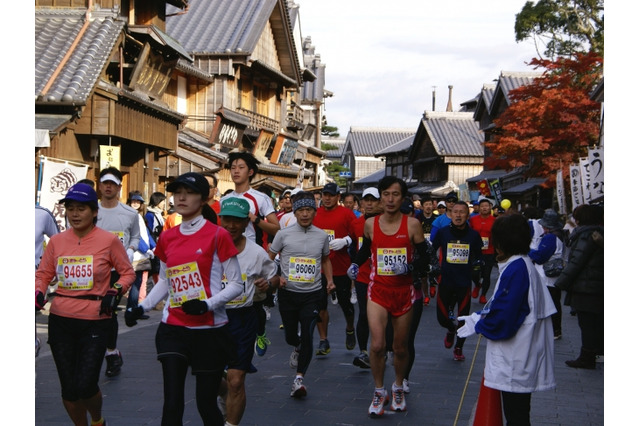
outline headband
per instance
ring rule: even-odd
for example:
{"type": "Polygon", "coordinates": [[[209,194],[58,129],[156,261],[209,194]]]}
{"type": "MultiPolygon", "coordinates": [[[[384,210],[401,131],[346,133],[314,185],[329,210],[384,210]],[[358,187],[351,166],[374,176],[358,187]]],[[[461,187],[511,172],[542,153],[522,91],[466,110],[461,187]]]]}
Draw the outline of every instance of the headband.
{"type": "Polygon", "coordinates": [[[294,212],[300,208],[307,207],[313,208],[315,211],[317,207],[316,204],[315,199],[307,198],[303,198],[296,200],[293,204],[293,210],[294,212]]]}

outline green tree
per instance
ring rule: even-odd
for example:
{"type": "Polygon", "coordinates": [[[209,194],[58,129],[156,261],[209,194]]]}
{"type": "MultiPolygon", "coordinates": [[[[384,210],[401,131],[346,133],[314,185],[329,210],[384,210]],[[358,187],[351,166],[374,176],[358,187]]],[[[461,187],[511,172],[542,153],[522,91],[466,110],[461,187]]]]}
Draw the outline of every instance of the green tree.
{"type": "Polygon", "coordinates": [[[527,1],[520,13],[516,14],[515,29],[516,42],[520,42],[529,38],[533,39],[540,57],[545,56],[552,60],[558,57],[574,57],[576,53],[596,52],[604,57],[604,0],[537,0],[539,2],[527,1]],[[540,44],[544,45],[544,53],[540,54],[540,44]]]}
{"type": "Polygon", "coordinates": [[[338,128],[333,126],[323,125],[321,129],[321,134],[324,136],[335,138],[339,137],[340,135],[338,131],[338,128]]]}
{"type": "Polygon", "coordinates": [[[339,174],[340,172],[349,171],[349,168],[345,167],[338,162],[335,161],[325,167],[327,174],[341,187],[346,187],[347,181],[344,177],[340,177],[339,174]]]}

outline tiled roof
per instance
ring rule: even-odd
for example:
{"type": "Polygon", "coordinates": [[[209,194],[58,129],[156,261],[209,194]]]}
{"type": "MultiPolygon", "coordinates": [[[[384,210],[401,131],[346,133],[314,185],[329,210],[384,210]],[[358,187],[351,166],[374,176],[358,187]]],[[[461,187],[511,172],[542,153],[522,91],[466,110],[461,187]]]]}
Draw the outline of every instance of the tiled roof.
{"type": "Polygon", "coordinates": [[[341,159],[345,144],[345,139],[329,139],[322,139],[321,142],[326,144],[330,144],[335,146],[338,148],[326,151],[326,159],[334,158],[341,159]]]}
{"type": "Polygon", "coordinates": [[[376,184],[384,177],[386,172],[385,168],[382,168],[360,179],[354,181],[353,184],[371,184],[375,183],[376,184]]]}
{"type": "Polygon", "coordinates": [[[525,182],[510,188],[502,190],[502,195],[518,195],[533,189],[538,186],[539,186],[547,180],[546,178],[539,178],[535,177],[529,179],[525,182]]]}
{"type": "Polygon", "coordinates": [[[474,121],[472,112],[433,112],[425,111],[422,122],[438,155],[443,156],[476,156],[483,157],[484,152],[482,143],[484,139],[478,127],[478,123],[474,121]]]}
{"type": "Polygon", "coordinates": [[[228,54],[241,53],[245,55],[250,54],[254,49],[276,4],[277,0],[190,0],[188,13],[168,18],[166,23],[167,31],[172,37],[176,38],[187,51],[196,54],[228,54]]]}
{"type": "Polygon", "coordinates": [[[484,84],[481,92],[481,96],[482,100],[487,107],[490,105],[496,90],[496,84],[484,84]]]}
{"type": "Polygon", "coordinates": [[[204,135],[200,134],[186,127],[178,132],[178,140],[179,144],[218,160],[225,164],[228,159],[228,155],[210,148],[208,138],[204,135]]]}
{"type": "Polygon", "coordinates": [[[37,8],[35,12],[35,95],[38,102],[60,102],[84,105],[107,62],[125,22],[114,17],[104,16],[93,16],[84,33],[70,56],[46,93],[42,93],[57,67],[61,62],[85,23],[86,9],[59,9],[37,8]]]}
{"type": "Polygon", "coordinates": [[[346,145],[350,145],[354,156],[373,156],[378,152],[408,137],[415,135],[415,129],[397,128],[354,127],[351,127],[346,139],[346,145]]]}
{"type": "Polygon", "coordinates": [[[535,78],[541,77],[544,73],[540,72],[512,72],[502,71],[500,76],[490,103],[486,104],[490,107],[487,109],[492,112],[494,111],[495,104],[498,98],[504,98],[508,106],[512,103],[508,95],[510,91],[525,85],[531,84],[535,78]],[[497,96],[500,92],[501,96],[497,96]]]}
{"type": "Polygon", "coordinates": [[[415,138],[415,134],[412,135],[390,146],[379,151],[375,155],[376,157],[393,153],[400,153],[405,151],[409,151],[413,143],[415,138]]]}

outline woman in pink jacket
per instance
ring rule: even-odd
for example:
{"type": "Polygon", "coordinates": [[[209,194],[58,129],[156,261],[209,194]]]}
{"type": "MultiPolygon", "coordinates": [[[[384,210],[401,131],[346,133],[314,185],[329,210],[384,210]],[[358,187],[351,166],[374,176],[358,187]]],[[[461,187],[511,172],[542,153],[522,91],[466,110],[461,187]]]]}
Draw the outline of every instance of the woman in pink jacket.
{"type": "Polygon", "coordinates": [[[101,412],[102,396],[98,382],[105,351],[112,311],[115,307],[119,296],[127,291],[136,277],[124,247],[116,235],[96,227],[98,211],[98,199],[96,193],[90,185],[79,183],[71,187],[60,203],[64,203],[69,229],[51,238],[36,272],[35,287],[35,310],[41,310],[46,303],[45,296],[47,287],[55,278],[59,286],[51,303],[48,324],[48,340],[60,380],[63,404],[70,418],[76,426],[88,425],[87,411],[91,417],[92,425],[105,425],[101,412]],[[121,275],[118,282],[110,287],[110,272],[113,267],[121,275]]]}

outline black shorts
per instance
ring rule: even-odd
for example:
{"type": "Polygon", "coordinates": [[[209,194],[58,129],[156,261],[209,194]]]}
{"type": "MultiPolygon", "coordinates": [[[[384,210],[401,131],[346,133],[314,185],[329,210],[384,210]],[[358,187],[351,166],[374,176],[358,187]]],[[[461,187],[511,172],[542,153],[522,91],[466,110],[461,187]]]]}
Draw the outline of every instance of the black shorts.
{"type": "Polygon", "coordinates": [[[226,311],[229,321],[228,325],[230,333],[235,341],[237,352],[236,359],[227,364],[229,369],[233,369],[242,370],[247,372],[251,370],[251,364],[254,352],[254,348],[258,327],[258,317],[255,309],[252,305],[247,307],[227,309],[226,311]]]}
{"type": "Polygon", "coordinates": [[[235,343],[230,333],[227,324],[217,328],[196,329],[160,323],[156,335],[156,343],[157,357],[160,361],[165,357],[177,356],[186,359],[191,367],[192,374],[203,373],[214,373],[224,370],[225,366],[234,360],[236,356],[235,343]]]}

